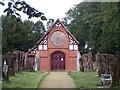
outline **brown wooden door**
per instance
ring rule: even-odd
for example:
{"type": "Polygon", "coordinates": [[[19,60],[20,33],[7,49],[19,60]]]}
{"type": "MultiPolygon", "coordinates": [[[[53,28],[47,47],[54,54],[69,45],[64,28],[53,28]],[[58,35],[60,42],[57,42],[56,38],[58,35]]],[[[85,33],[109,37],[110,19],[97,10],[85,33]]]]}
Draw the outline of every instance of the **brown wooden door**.
{"type": "Polygon", "coordinates": [[[56,52],[52,54],[51,59],[51,70],[65,70],[65,55],[61,52],[56,52]]]}

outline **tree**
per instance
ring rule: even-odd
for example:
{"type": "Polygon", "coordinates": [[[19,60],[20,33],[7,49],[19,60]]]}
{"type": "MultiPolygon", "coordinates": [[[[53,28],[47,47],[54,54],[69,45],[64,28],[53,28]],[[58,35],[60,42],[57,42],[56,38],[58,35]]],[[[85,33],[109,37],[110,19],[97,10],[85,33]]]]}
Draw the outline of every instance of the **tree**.
{"type": "Polygon", "coordinates": [[[70,31],[76,38],[80,43],[80,45],[81,53],[85,53],[85,48],[84,50],[85,45],[85,42],[88,42],[88,48],[93,48],[93,51],[95,55],[97,52],[106,53],[116,54],[117,52],[119,55],[120,50],[119,47],[120,49],[120,29],[119,24],[120,26],[120,8],[119,4],[120,2],[103,3],[97,2],[93,3],[89,2],[82,2],[69,10],[66,17],[68,19],[71,21],[68,26],[68,27],[70,31]]]}
{"type": "MultiPolygon", "coordinates": [[[[34,8],[32,7],[24,1],[18,1],[20,0],[15,1],[13,0],[9,0],[8,3],[8,7],[3,11],[7,13],[7,15],[13,15],[17,17],[18,20],[19,18],[20,20],[21,16],[18,12],[18,11],[22,11],[23,13],[27,14],[29,19],[33,18],[34,17],[38,17],[36,18],[40,17],[42,21],[43,20],[46,20],[46,18],[42,12],[40,12],[34,8]]],[[[0,1],[0,4],[4,6],[5,5],[4,1],[0,1]]]]}
{"type": "Polygon", "coordinates": [[[84,7],[85,3],[81,3],[72,8],[66,13],[67,17],[70,22],[70,25],[69,23],[68,28],[70,31],[76,38],[80,43],[80,46],[79,47],[81,51],[81,54],[85,53],[85,47],[84,49],[85,45],[85,42],[88,41],[88,31],[89,25],[88,24],[84,22],[83,17],[85,9],[84,7]]]}
{"type": "Polygon", "coordinates": [[[115,2],[117,3],[113,2],[115,3],[111,2],[113,3],[101,3],[102,17],[103,15],[102,21],[103,19],[103,23],[101,29],[102,27],[102,32],[101,39],[100,43],[101,43],[100,52],[105,53],[109,53],[116,54],[120,52],[120,39],[119,41],[120,35],[120,29],[119,24],[120,26],[120,21],[119,6],[118,7],[119,3],[115,2]]]}
{"type": "Polygon", "coordinates": [[[44,33],[45,29],[44,30],[44,26],[41,21],[39,21],[35,23],[31,21],[28,20],[23,22],[21,21],[18,22],[16,18],[16,17],[13,16],[12,18],[8,16],[2,16],[3,28],[3,32],[2,45],[3,45],[2,49],[3,53],[5,53],[9,51],[9,52],[12,51],[17,50],[26,51],[24,52],[28,51],[28,49],[34,46],[38,40],[40,38],[41,38],[44,33]]]}
{"type": "Polygon", "coordinates": [[[51,27],[50,26],[54,23],[54,19],[49,18],[46,26],[47,26],[47,29],[51,27]]]}
{"type": "Polygon", "coordinates": [[[29,31],[28,34],[29,39],[28,37],[28,42],[32,42],[27,44],[28,46],[28,48],[32,48],[36,43],[43,35],[45,32],[45,28],[42,22],[40,21],[38,21],[35,23],[31,21],[27,20],[23,22],[26,27],[26,29],[29,31]]]}
{"type": "Polygon", "coordinates": [[[2,52],[2,18],[0,16],[0,55],[2,52]]]}

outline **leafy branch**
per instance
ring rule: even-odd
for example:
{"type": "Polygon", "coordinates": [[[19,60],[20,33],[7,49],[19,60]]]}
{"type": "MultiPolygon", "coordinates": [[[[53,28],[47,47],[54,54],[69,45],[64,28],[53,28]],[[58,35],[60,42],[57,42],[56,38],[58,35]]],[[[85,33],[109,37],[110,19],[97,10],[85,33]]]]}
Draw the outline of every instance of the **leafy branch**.
{"type": "MultiPolygon", "coordinates": [[[[33,18],[34,17],[38,18],[39,16],[41,19],[42,20],[47,20],[45,16],[44,17],[44,13],[40,12],[34,8],[32,7],[24,1],[10,1],[8,2],[8,6],[4,11],[4,13],[7,13],[7,15],[13,15],[17,17],[19,20],[21,17],[21,15],[17,12],[21,11],[26,14],[27,14],[29,19],[33,18]]],[[[5,5],[4,1],[0,1],[0,3],[3,7],[5,5]]]]}

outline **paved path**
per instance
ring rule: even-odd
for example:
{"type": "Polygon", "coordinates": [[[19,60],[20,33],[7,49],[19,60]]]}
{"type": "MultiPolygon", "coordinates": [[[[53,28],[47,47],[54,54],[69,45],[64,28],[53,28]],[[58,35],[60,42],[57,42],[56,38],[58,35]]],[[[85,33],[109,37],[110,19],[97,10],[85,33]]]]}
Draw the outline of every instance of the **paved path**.
{"type": "Polygon", "coordinates": [[[42,82],[40,88],[76,88],[76,86],[73,79],[69,76],[67,72],[50,72],[49,75],[46,76],[42,82]]]}

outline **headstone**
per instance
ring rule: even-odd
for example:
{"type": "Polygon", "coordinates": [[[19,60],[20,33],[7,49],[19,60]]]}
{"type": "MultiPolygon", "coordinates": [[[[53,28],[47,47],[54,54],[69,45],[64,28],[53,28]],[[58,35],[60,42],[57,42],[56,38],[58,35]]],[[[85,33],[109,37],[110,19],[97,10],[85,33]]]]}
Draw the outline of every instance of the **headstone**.
{"type": "Polygon", "coordinates": [[[8,69],[8,65],[6,64],[6,60],[4,63],[3,69],[3,73],[4,71],[5,75],[7,75],[8,69]]]}
{"type": "Polygon", "coordinates": [[[9,80],[8,73],[8,66],[6,62],[6,60],[4,61],[3,70],[3,79],[4,81],[8,81],[9,80]]]}

